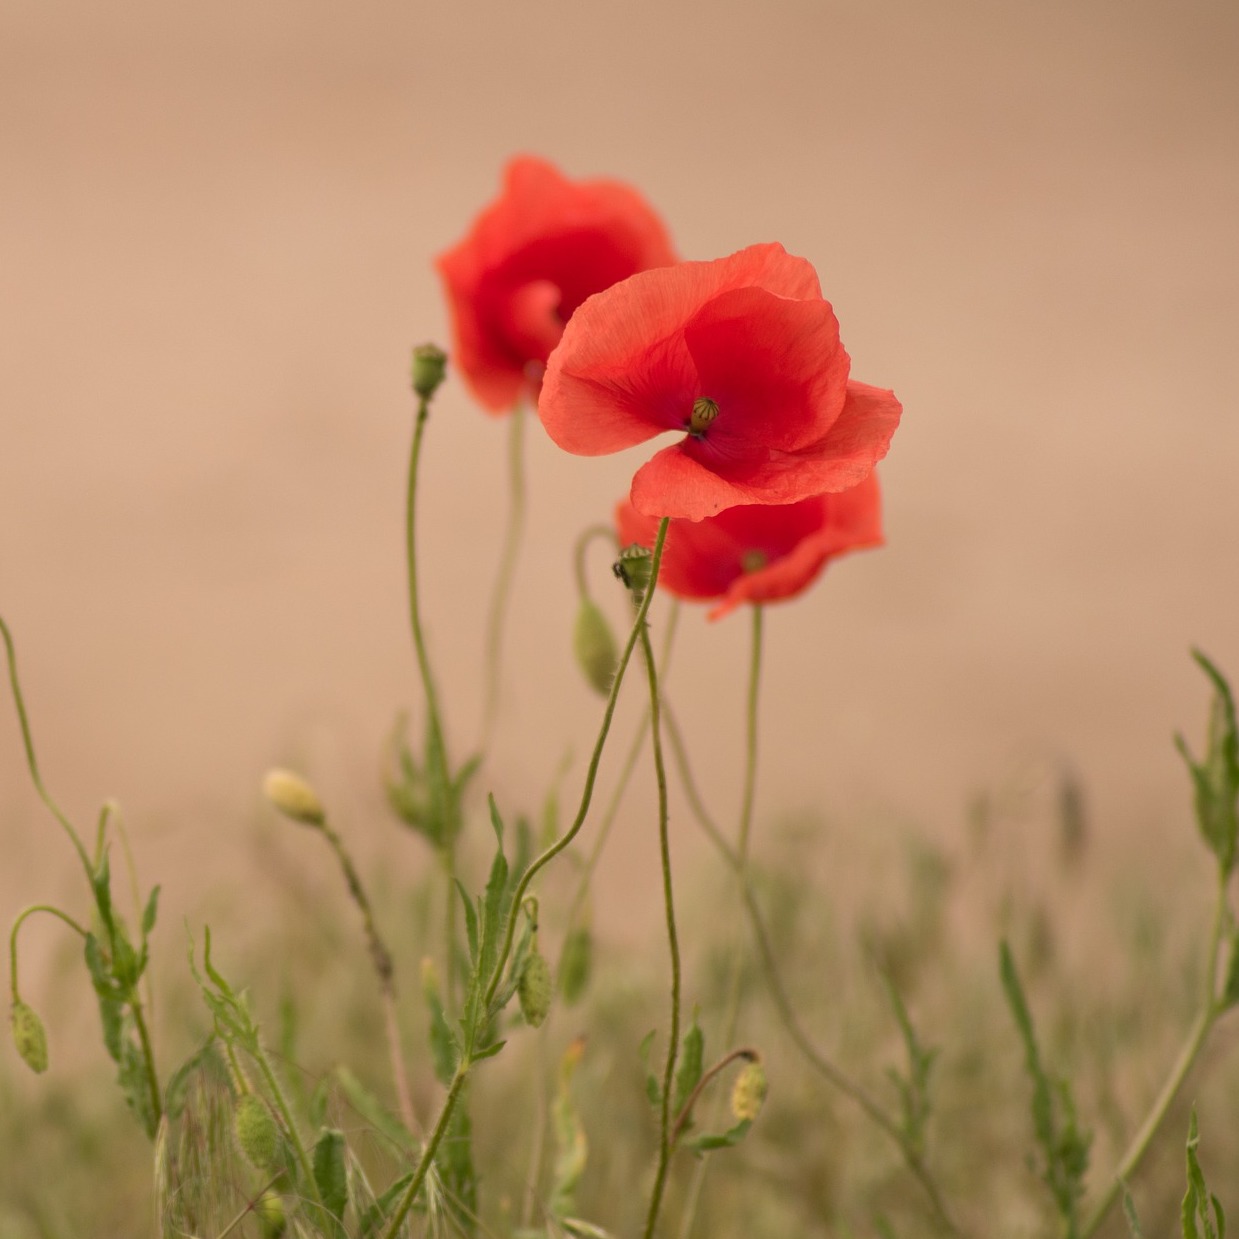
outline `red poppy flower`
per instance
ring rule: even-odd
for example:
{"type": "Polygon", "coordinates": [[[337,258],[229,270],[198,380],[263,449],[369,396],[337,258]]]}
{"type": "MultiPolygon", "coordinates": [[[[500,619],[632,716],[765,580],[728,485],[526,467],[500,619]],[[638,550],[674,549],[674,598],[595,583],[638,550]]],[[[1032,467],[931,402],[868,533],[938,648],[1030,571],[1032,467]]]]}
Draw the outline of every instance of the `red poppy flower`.
{"type": "MultiPolygon", "coordinates": [[[[670,522],[661,562],[658,585],[685,599],[721,599],[708,615],[715,620],[745,602],[757,604],[782,600],[799,594],[820,575],[828,561],[848,552],[883,544],[879,488],[876,473],[849,490],[819,495],[788,505],[749,505],[733,507],[701,521],[674,519],[670,522]]],[[[621,545],[636,543],[652,548],[660,520],[639,513],[629,500],[617,506],[616,521],[621,545]]]]}
{"type": "Polygon", "coordinates": [[[569,318],[586,298],[635,273],[677,261],[663,223],[634,189],[613,180],[569,181],[549,162],[530,156],[519,156],[507,163],[501,195],[480,213],[465,239],[435,260],[448,296],[455,340],[454,361],[482,406],[494,413],[508,412],[526,391],[536,397],[542,371],[569,318]]]}
{"type": "Polygon", "coordinates": [[[550,437],[565,450],[584,455],[612,453],[672,430],[685,436],[657,453],[634,477],[630,499],[640,513],[697,520],[740,504],[784,504],[857,485],[886,453],[902,409],[893,393],[849,380],[850,360],[839,341],[838,324],[810,263],[767,243],[712,262],[688,262],[635,275],[580,306],[548,364],[538,410],[550,437]]]}

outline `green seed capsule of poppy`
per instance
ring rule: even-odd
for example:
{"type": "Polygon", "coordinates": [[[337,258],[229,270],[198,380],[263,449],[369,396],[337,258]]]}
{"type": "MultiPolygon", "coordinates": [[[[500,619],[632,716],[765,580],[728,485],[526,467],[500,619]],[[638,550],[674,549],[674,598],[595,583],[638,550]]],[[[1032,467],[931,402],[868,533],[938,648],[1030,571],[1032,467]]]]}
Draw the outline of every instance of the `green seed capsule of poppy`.
{"type": "Polygon", "coordinates": [[[259,1170],[270,1170],[275,1168],[279,1160],[279,1131],[272,1114],[263,1100],[254,1093],[244,1094],[238,1101],[233,1114],[234,1133],[239,1147],[251,1163],[259,1170]]]}
{"type": "Polygon", "coordinates": [[[292,820],[302,824],[318,827],[325,821],[325,811],[317,794],[308,782],[292,772],[282,769],[272,769],[265,777],[263,787],[265,796],[280,813],[292,820]]]}
{"type": "Polygon", "coordinates": [[[46,1072],[48,1065],[48,1048],[45,1028],[38,1014],[23,1001],[18,1000],[13,1003],[11,1011],[11,1026],[14,1043],[20,1056],[30,1069],[36,1073],[46,1072]]]}
{"type": "Polygon", "coordinates": [[[747,1064],[736,1079],[731,1098],[731,1110],[734,1118],[738,1121],[753,1121],[759,1113],[767,1093],[767,1080],[764,1068],[760,1061],[754,1061],[747,1064]]]}
{"type": "Polygon", "coordinates": [[[544,1022],[550,1010],[553,988],[551,969],[546,959],[535,950],[525,960],[518,985],[518,994],[521,1011],[527,1023],[536,1028],[544,1022]]]}
{"type": "Polygon", "coordinates": [[[618,649],[609,625],[600,608],[591,599],[583,598],[577,614],[573,640],[576,659],[590,685],[604,697],[609,694],[618,659],[618,649]]]}
{"type": "Polygon", "coordinates": [[[652,576],[652,554],[649,548],[636,544],[632,544],[622,549],[618,559],[613,565],[613,571],[638,602],[643,598],[652,576]]]}

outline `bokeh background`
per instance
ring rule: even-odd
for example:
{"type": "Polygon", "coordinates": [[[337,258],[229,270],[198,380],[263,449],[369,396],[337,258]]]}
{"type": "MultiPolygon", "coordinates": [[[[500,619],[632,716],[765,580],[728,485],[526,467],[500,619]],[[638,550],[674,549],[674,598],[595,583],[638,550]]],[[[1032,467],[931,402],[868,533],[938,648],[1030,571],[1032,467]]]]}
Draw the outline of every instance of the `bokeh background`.
{"type": "MultiPolygon", "coordinates": [[[[210,3],[0,1],[0,607],[13,630],[47,784],[84,826],[109,795],[123,804],[145,881],[163,880],[170,953],[180,953],[179,923],[213,889],[276,881],[257,787],[268,765],[293,762],[314,778],[360,850],[397,873],[427,865],[426,849],[390,822],[379,789],[380,752],[395,715],[420,704],[404,610],[401,507],[412,406],[406,383],[409,345],[447,332],[432,256],[460,236],[516,151],[545,154],[571,175],[628,179],[661,210],[683,255],[706,259],[771,239],[816,263],[861,379],[896,389],[906,414],[884,469],[889,547],[837,564],[810,596],[769,614],[759,803],[764,820],[812,808],[836,857],[852,832],[892,829],[955,837],[979,796],[1066,769],[1080,779],[1098,845],[1157,857],[1189,836],[1187,783],[1170,735],[1200,736],[1207,685],[1186,654],[1196,643],[1239,678],[1239,254],[1239,7],[1221,0],[1105,0],[981,5],[964,0],[463,3],[459,0],[220,0],[210,3]]],[[[572,539],[608,513],[644,452],[596,461],[565,457],[529,425],[530,519],[509,634],[501,730],[481,780],[509,810],[536,810],[567,753],[569,800],[600,710],[570,661],[572,539]]],[[[482,415],[453,382],[434,408],[422,498],[427,622],[458,755],[480,727],[482,626],[505,514],[506,425],[482,415]]],[[[725,819],[737,791],[747,626],[741,615],[716,625],[685,615],[671,687],[714,802],[725,819]]],[[[72,855],[30,790],[7,690],[0,713],[0,924],[24,903],[73,891],[72,855]]],[[[657,914],[653,821],[639,796],[615,840],[599,914],[621,927],[657,914]]],[[[601,557],[591,570],[613,616],[623,615],[601,557]]],[[[678,812],[680,858],[696,863],[686,815],[678,812]]]]}

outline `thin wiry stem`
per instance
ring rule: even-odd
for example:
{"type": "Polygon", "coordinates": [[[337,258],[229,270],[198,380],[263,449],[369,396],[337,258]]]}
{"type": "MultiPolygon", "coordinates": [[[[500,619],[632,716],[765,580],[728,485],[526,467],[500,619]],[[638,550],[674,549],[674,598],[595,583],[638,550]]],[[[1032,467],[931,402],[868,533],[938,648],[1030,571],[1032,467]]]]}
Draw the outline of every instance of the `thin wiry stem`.
{"type": "Polygon", "coordinates": [[[480,749],[484,752],[489,748],[497,716],[501,683],[503,631],[525,522],[526,500],[524,461],[524,426],[526,415],[523,406],[518,404],[509,418],[508,467],[509,508],[499,570],[495,583],[487,618],[485,695],[480,749]]]}
{"type": "Polygon", "coordinates": [[[1080,1232],[1081,1239],[1089,1239],[1101,1225],[1123,1190],[1123,1186],[1137,1170],[1179,1090],[1198,1057],[1213,1026],[1223,1009],[1217,991],[1217,976],[1221,942],[1229,916],[1227,895],[1228,873],[1220,866],[1218,887],[1206,959],[1205,987],[1200,1010],[1163,1085],[1144,1120],[1124,1154],[1106,1190],[1089,1215],[1080,1232]]]}
{"type": "Polygon", "coordinates": [[[692,775],[682,737],[669,706],[663,703],[667,730],[691,811],[698,822],[740,881],[741,896],[761,959],[762,971],[781,1022],[793,1043],[813,1069],[829,1083],[853,1101],[898,1147],[908,1168],[924,1189],[939,1223],[949,1234],[957,1236],[963,1234],[951,1216],[941,1192],[918,1150],[911,1146],[897,1124],[867,1090],[840,1068],[815,1045],[804,1029],[787,993],[751,878],[742,864],[738,853],[726,840],[704,806],[692,775]]]}
{"type": "Polygon", "coordinates": [[[669,837],[668,791],[661,739],[661,709],[657,671],[648,632],[643,626],[641,636],[650,692],[650,730],[657,783],[659,835],[666,927],[671,966],[671,1010],[667,1054],[663,1077],[660,1110],[660,1135],[658,1161],[644,1233],[646,1239],[652,1239],[665,1188],[673,1142],[672,1137],[671,1095],[678,1053],[681,1009],[681,964],[675,913],[669,837]]]}

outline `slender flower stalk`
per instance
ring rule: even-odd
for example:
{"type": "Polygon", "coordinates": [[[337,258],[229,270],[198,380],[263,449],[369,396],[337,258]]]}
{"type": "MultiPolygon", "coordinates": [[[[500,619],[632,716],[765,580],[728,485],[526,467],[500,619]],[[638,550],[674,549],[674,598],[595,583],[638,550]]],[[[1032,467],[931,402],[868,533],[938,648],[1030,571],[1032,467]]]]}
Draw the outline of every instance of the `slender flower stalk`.
{"type": "MultiPolygon", "coordinates": [[[[572,843],[586,820],[603,751],[606,743],[623,679],[635,647],[642,633],[656,582],[669,522],[662,521],[652,554],[650,582],[640,605],[617,667],[589,764],[578,811],[568,831],[536,858],[526,870],[514,891],[501,945],[490,980],[482,997],[480,1009],[489,1009],[502,978],[511,954],[517,922],[522,914],[525,896],[535,876],[572,843]]],[[[395,1239],[422,1186],[461,1094],[472,1066],[472,1046],[468,1046],[457,1068],[438,1119],[408,1186],[402,1194],[381,1239],[395,1239]]]]}
{"type": "MultiPolygon", "coordinates": [[[[758,710],[763,638],[763,607],[755,604],[752,608],[751,644],[745,716],[745,770],[733,867],[743,895],[743,889],[749,882],[748,856],[755,798],[758,748],[758,710]]],[[[739,1019],[743,962],[741,949],[737,949],[733,954],[728,986],[721,1044],[726,1047],[732,1044],[736,1036],[739,1019]]],[[[686,1239],[690,1236],[710,1161],[702,1159],[695,1168],[681,1220],[680,1237],[686,1239]]]]}
{"type": "Polygon", "coordinates": [[[406,560],[410,626],[427,708],[427,726],[429,730],[428,759],[436,768],[426,771],[431,787],[439,789],[438,808],[444,818],[439,824],[439,859],[444,873],[446,998],[449,1011],[455,1009],[456,973],[456,823],[450,765],[448,758],[440,705],[422,625],[417,564],[417,543],[416,500],[421,450],[431,399],[442,377],[445,357],[431,346],[423,346],[414,352],[414,388],[418,403],[409,459],[406,502],[406,560]],[[436,377],[433,373],[424,381],[420,381],[418,365],[428,360],[441,363],[436,377]]]}
{"type": "Polygon", "coordinates": [[[88,879],[93,881],[94,870],[81,839],[71,823],[47,791],[41,777],[34,748],[32,736],[16,666],[16,655],[10,630],[4,620],[0,617],[0,635],[5,645],[9,670],[9,677],[22,735],[29,772],[37,793],[44,804],[66,832],[77,854],[88,879]]]}
{"type": "Polygon", "coordinates": [[[661,705],[656,664],[647,629],[643,625],[641,635],[650,693],[650,728],[658,796],[659,839],[667,936],[671,967],[671,1008],[667,1055],[662,1083],[660,1113],[660,1135],[658,1161],[644,1233],[645,1239],[653,1238],[665,1187],[673,1144],[671,1098],[679,1045],[681,1009],[681,963],[675,914],[669,836],[668,791],[661,739],[661,705]]]}
{"type": "Polygon", "coordinates": [[[524,460],[524,429],[527,418],[523,405],[517,404],[509,418],[508,457],[508,515],[498,574],[496,578],[487,619],[485,696],[480,749],[484,752],[490,747],[498,710],[501,682],[503,634],[510,603],[511,591],[524,528],[526,509],[526,494],[524,460]]]}
{"type": "Polygon", "coordinates": [[[1089,1239],[1100,1227],[1128,1181],[1138,1169],[1180,1088],[1194,1065],[1215,1023],[1224,1010],[1223,1000],[1218,994],[1218,970],[1221,942],[1226,930],[1229,917],[1227,894],[1229,874],[1220,867],[1214,914],[1207,951],[1203,994],[1200,1009],[1174,1063],[1148,1113],[1121,1159],[1107,1188],[1088,1216],[1080,1231],[1080,1239],[1089,1239]]]}
{"type": "Polygon", "coordinates": [[[416,1130],[417,1125],[408,1078],[405,1070],[397,1006],[392,956],[378,931],[370,902],[355,866],[339,835],[325,818],[318,829],[322,832],[338,861],[351,897],[362,914],[364,931],[371,960],[378,981],[393,1082],[402,1121],[410,1131],[416,1130]]]}
{"type": "Polygon", "coordinates": [[[10,974],[12,1001],[20,1001],[18,965],[17,940],[20,929],[25,920],[35,913],[46,913],[57,918],[84,939],[88,938],[88,931],[70,916],[55,906],[40,904],[25,908],[16,919],[10,932],[10,974]]]}

